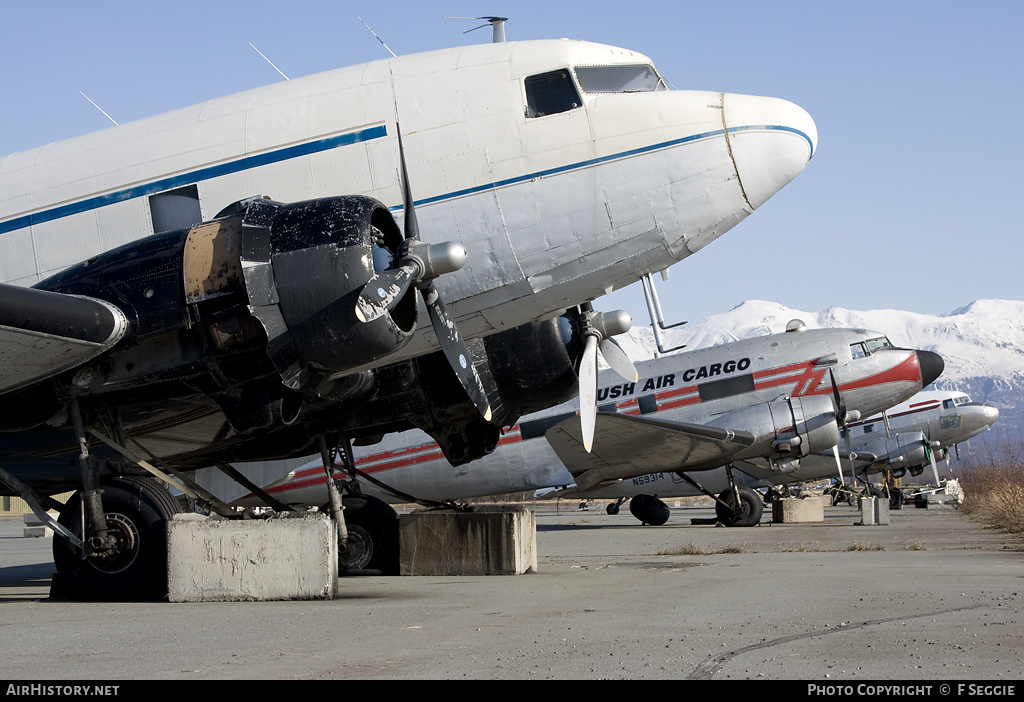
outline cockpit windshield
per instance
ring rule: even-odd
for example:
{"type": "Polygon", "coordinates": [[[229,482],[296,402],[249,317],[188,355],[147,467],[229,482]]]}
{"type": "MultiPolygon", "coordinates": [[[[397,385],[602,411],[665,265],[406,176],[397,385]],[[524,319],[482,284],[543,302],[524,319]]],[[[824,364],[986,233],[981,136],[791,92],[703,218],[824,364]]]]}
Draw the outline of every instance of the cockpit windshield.
{"type": "Polygon", "coordinates": [[[873,339],[869,339],[865,341],[866,346],[869,354],[873,353],[879,350],[893,347],[892,343],[885,337],[881,337],[873,339]]]}
{"type": "Polygon", "coordinates": [[[967,404],[971,402],[969,396],[965,395],[954,396],[952,399],[944,401],[943,406],[946,409],[952,409],[963,404],[967,404]]]}
{"type": "Polygon", "coordinates": [[[652,65],[606,65],[604,66],[578,66],[574,69],[581,88],[585,93],[618,93],[655,91],[668,89],[665,84],[652,65]]]}

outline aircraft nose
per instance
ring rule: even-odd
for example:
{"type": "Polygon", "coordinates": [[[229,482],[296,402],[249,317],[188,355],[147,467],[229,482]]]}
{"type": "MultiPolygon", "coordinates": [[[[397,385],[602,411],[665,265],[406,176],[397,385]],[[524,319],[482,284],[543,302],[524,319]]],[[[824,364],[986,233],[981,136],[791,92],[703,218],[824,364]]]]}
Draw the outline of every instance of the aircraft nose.
{"type": "Polygon", "coordinates": [[[921,374],[921,387],[925,388],[941,375],[944,368],[944,361],[940,355],[931,351],[918,350],[916,353],[918,357],[921,374]]]}
{"type": "Polygon", "coordinates": [[[986,423],[990,426],[996,422],[999,416],[999,409],[993,406],[986,404],[984,407],[984,418],[986,423]]]}
{"type": "Polygon", "coordinates": [[[783,99],[732,94],[724,94],[723,109],[730,150],[745,198],[752,209],[756,209],[799,174],[804,169],[816,150],[818,136],[814,121],[806,111],[794,104],[783,99]]]}

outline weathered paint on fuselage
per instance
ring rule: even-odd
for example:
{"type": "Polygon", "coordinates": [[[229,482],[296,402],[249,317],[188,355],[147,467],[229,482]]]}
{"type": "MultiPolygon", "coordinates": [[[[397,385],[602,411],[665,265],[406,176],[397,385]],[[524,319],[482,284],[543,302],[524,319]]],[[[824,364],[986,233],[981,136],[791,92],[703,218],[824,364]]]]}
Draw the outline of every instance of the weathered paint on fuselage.
{"type": "MultiPolygon", "coordinates": [[[[153,233],[152,194],[195,185],[204,220],[236,200],[263,193],[284,202],[344,194],[369,194],[399,209],[397,125],[400,121],[424,241],[458,240],[469,250],[464,269],[437,279],[436,285],[465,337],[473,338],[519,325],[595,297],[681,260],[732,228],[805,167],[818,139],[813,123],[802,109],[782,100],[697,91],[601,94],[582,93],[579,108],[539,117],[526,117],[524,77],[569,66],[652,63],[639,53],[598,44],[563,40],[468,46],[373,62],[255,89],[0,159],[0,281],[29,285],[98,253],[153,233]]],[[[391,360],[398,361],[435,348],[432,333],[420,334],[391,360]]]]}

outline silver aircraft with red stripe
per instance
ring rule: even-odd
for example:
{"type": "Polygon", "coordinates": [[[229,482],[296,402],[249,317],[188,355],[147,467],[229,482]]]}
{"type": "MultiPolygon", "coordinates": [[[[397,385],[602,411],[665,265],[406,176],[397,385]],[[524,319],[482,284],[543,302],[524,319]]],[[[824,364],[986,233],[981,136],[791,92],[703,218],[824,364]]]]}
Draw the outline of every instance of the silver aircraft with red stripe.
{"type": "MultiPolygon", "coordinates": [[[[870,475],[887,471],[900,479],[908,472],[913,476],[921,475],[930,464],[938,481],[936,462],[949,458],[949,450],[989,429],[999,417],[999,410],[991,404],[971,401],[967,394],[954,390],[924,390],[905,402],[843,428],[840,444],[843,461],[830,449],[803,458],[787,472],[778,471],[778,464],[764,458],[740,461],[734,464],[736,482],[746,488],[768,488],[838,477],[843,484],[853,487],[859,479],[866,484],[870,475]]],[[[571,487],[545,493],[547,498],[557,497],[577,500],[618,499],[607,507],[610,514],[616,514],[624,501],[630,500],[630,511],[647,523],[662,523],[656,515],[666,516],[668,511],[661,499],[701,495],[702,491],[678,473],[658,472],[606,483],[584,491],[571,487]]],[[[729,485],[725,468],[701,473],[698,479],[701,487],[710,492],[725,491],[729,485]]]]}
{"type": "MultiPolygon", "coordinates": [[[[637,363],[638,381],[625,382],[610,370],[599,373],[596,430],[592,452],[586,452],[578,416],[579,398],[546,411],[526,416],[502,436],[494,452],[468,465],[451,466],[433,441],[417,430],[388,436],[381,443],[355,448],[355,469],[372,480],[358,479],[363,493],[394,502],[451,500],[573,484],[582,490],[613,481],[654,473],[707,471],[747,459],[764,458],[780,473],[794,470],[804,458],[833,448],[840,440],[840,427],[905,401],[937,378],[945,365],[934,352],[896,348],[882,333],[861,329],[807,329],[794,319],[787,332],[744,340],[637,363]]],[[[265,489],[281,503],[316,505],[323,503],[325,473],[318,458],[265,489]]],[[[236,504],[260,504],[256,497],[248,494],[236,504]]],[[[737,499],[737,490],[724,491],[724,502],[737,499]]],[[[746,507],[747,495],[740,494],[738,512],[746,507]]],[[[336,479],[348,479],[339,465],[336,479]]]]}

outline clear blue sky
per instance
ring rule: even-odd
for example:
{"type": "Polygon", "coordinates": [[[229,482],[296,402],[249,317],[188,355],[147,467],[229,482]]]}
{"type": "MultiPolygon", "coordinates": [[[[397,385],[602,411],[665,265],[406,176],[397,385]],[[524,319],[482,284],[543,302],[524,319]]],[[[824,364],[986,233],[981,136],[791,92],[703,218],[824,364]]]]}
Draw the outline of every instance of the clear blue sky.
{"type": "MultiPolygon", "coordinates": [[[[250,41],[291,77],[386,57],[386,51],[356,19],[359,15],[399,54],[490,40],[489,28],[463,35],[473,24],[443,16],[505,15],[509,40],[569,37],[612,44],[647,53],[673,87],[769,95],[788,99],[808,109],[819,127],[819,150],[804,173],[738,227],[700,253],[676,265],[659,291],[668,318],[698,320],[751,299],[767,299],[812,312],[832,305],[855,309],[893,308],[943,314],[979,298],[1023,299],[1020,269],[1024,262],[1020,204],[1024,155],[1024,52],[1020,38],[1024,9],[1020,1],[964,3],[941,0],[731,2],[727,3],[570,1],[405,2],[367,3],[294,0],[286,4],[261,0],[40,2],[0,0],[0,59],[3,99],[0,114],[0,153],[5,154],[107,127],[107,119],[78,94],[81,90],[121,123],[281,79],[248,45],[250,41]]],[[[626,308],[640,325],[647,320],[642,295],[638,285],[596,303],[600,309],[626,308]]]]}

